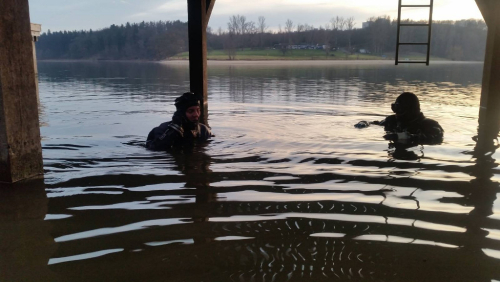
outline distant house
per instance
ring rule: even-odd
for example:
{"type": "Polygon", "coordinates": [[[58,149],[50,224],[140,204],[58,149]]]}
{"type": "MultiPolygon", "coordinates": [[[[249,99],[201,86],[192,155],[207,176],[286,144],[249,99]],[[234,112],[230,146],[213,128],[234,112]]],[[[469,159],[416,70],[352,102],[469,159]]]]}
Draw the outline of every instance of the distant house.
{"type": "Polygon", "coordinates": [[[365,49],[359,49],[359,53],[364,54],[370,53],[365,49]]]}
{"type": "Polygon", "coordinates": [[[286,47],[287,49],[298,50],[320,50],[324,49],[325,48],[323,47],[328,45],[323,45],[315,44],[317,45],[311,44],[303,44],[299,45],[289,45],[286,47]]]}
{"type": "Polygon", "coordinates": [[[372,22],[363,22],[362,25],[362,29],[367,28],[369,27],[372,22]]]}

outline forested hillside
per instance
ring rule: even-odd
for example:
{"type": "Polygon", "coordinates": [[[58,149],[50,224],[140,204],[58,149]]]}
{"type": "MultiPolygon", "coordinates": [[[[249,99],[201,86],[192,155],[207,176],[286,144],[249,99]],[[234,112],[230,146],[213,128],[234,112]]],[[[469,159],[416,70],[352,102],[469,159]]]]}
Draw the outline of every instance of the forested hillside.
{"type": "MultiPolygon", "coordinates": [[[[223,50],[229,59],[236,59],[236,51],[244,48],[257,49],[281,49],[283,56],[297,48],[313,48],[324,51],[326,56],[335,49],[352,54],[360,51],[382,56],[394,53],[397,32],[396,21],[386,17],[373,17],[363,24],[364,28],[354,28],[355,24],[354,18],[333,17],[331,21],[320,27],[315,27],[307,24],[295,23],[290,19],[276,30],[270,30],[264,17],[259,17],[257,22],[247,20],[245,16],[236,15],[229,18],[227,29],[219,28],[216,32],[209,27],[207,40],[208,50],[223,50]]],[[[122,25],[113,25],[102,30],[50,32],[43,33],[37,45],[38,59],[83,59],[112,60],[162,60],[188,50],[187,23],[179,21],[160,21],[158,22],[145,22],[122,25]]],[[[437,21],[433,22],[431,52],[433,56],[455,60],[483,60],[487,33],[486,24],[481,20],[463,20],[459,21],[437,21]]],[[[401,28],[402,41],[424,42],[427,36],[426,28],[401,28]]],[[[409,52],[423,52],[422,46],[404,48],[409,52]]]]}
{"type": "Polygon", "coordinates": [[[187,23],[177,21],[169,22],[158,21],[160,22],[144,22],[136,24],[132,24],[128,23],[120,26],[114,25],[101,30],[51,32],[43,33],[37,43],[37,55],[39,59],[94,59],[155,60],[163,59],[188,49],[187,48],[187,23]]]}

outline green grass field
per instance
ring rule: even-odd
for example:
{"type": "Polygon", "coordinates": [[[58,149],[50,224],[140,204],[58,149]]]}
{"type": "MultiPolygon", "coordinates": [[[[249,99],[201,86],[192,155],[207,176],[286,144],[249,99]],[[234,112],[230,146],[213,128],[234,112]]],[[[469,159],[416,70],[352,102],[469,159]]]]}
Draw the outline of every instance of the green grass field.
{"type": "MultiPolygon", "coordinates": [[[[273,49],[257,50],[245,49],[236,51],[236,60],[376,60],[385,59],[380,56],[365,54],[355,54],[347,56],[342,52],[330,52],[329,56],[322,50],[289,50],[285,55],[279,50],[273,49]]],[[[208,60],[228,60],[229,58],[224,50],[213,50],[208,52],[208,60]]],[[[170,59],[188,59],[189,54],[188,52],[184,52],[169,58],[170,59]]]]}
{"type": "MultiPolygon", "coordinates": [[[[280,50],[272,49],[257,50],[247,49],[240,49],[236,51],[235,60],[314,60],[394,60],[394,54],[388,54],[384,57],[379,55],[365,54],[357,54],[347,55],[343,52],[338,51],[330,53],[328,57],[323,50],[290,50],[284,55],[280,50]]],[[[208,60],[230,60],[224,50],[212,50],[208,52],[208,60]]],[[[425,60],[425,55],[417,53],[409,53],[407,54],[400,54],[400,60],[405,60],[406,57],[410,60],[425,60]]],[[[188,60],[189,52],[183,52],[168,59],[172,60],[188,60]]],[[[431,56],[431,60],[440,61],[447,61],[447,59],[431,56]]]]}

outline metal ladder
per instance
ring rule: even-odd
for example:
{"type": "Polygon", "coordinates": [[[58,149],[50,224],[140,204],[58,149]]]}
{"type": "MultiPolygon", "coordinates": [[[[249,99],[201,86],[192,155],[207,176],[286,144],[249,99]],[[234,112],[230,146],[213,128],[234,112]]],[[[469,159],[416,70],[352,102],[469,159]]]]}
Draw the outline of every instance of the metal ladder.
{"type": "Polygon", "coordinates": [[[429,66],[430,51],[431,35],[433,7],[434,0],[430,0],[430,5],[403,5],[402,2],[404,0],[399,0],[398,12],[397,31],[397,41],[395,61],[395,65],[398,65],[400,63],[424,63],[429,66]],[[401,13],[402,9],[407,7],[417,7],[421,8],[425,7],[429,8],[429,20],[427,24],[413,24],[409,23],[405,24],[401,24],[401,13]],[[400,42],[400,30],[401,26],[409,26],[413,27],[418,26],[424,26],[428,27],[428,38],[427,42],[418,43],[400,42]],[[427,45],[426,61],[418,60],[399,61],[399,50],[401,45],[427,45]]]}

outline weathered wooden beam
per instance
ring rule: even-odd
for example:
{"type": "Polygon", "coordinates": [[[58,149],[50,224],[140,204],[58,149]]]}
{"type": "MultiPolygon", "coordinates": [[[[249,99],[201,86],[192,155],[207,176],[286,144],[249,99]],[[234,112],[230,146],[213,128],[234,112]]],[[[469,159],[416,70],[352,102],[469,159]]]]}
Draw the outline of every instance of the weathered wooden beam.
{"type": "Polygon", "coordinates": [[[42,155],[37,103],[31,29],[30,24],[28,0],[0,0],[0,7],[0,182],[14,182],[43,173],[42,155]]]}
{"type": "Polygon", "coordinates": [[[484,19],[486,22],[490,21],[491,16],[490,15],[491,11],[487,8],[492,4],[488,2],[498,1],[496,0],[476,0],[477,6],[478,4],[479,9],[482,14],[484,19]]]}
{"type": "Polygon", "coordinates": [[[206,20],[205,24],[207,28],[208,27],[208,23],[210,19],[215,3],[216,0],[206,0],[206,20]]]}
{"type": "Polygon", "coordinates": [[[500,80],[498,79],[500,76],[500,18],[496,15],[500,15],[500,1],[494,0],[476,0],[476,1],[482,12],[485,20],[488,26],[488,34],[487,39],[485,60],[483,74],[481,100],[479,116],[478,148],[487,148],[491,147],[493,140],[497,138],[500,128],[500,80]]]}
{"type": "Polygon", "coordinates": [[[215,0],[208,1],[206,0],[188,0],[188,19],[189,41],[189,60],[190,82],[190,90],[201,97],[202,103],[200,121],[203,123],[208,125],[208,105],[207,82],[207,54],[206,31],[208,20],[208,16],[207,12],[212,10],[215,0]]]}

